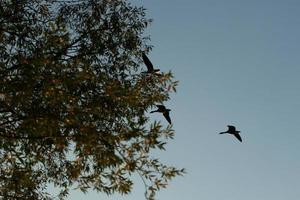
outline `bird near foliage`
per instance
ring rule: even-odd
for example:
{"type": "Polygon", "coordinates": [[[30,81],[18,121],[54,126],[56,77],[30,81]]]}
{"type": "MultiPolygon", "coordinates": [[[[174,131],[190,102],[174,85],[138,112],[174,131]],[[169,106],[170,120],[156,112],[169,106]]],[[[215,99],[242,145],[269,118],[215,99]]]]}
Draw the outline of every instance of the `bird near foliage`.
{"type": "Polygon", "coordinates": [[[171,109],[167,109],[164,105],[155,105],[159,108],[158,109],[150,112],[151,113],[158,112],[162,113],[165,118],[168,122],[169,124],[173,123],[171,121],[171,119],[169,115],[169,111],[170,113],[171,109]]]}
{"type": "Polygon", "coordinates": [[[226,133],[234,135],[241,143],[242,141],[242,139],[239,133],[241,132],[239,131],[237,131],[235,126],[229,125],[228,126],[228,130],[224,132],[220,132],[219,134],[226,134],[226,133]]]}
{"type": "Polygon", "coordinates": [[[154,69],[153,65],[149,59],[144,52],[143,54],[142,52],[142,56],[145,66],[146,64],[147,70],[146,72],[142,72],[144,73],[151,74],[160,75],[160,69],[154,69]]]}

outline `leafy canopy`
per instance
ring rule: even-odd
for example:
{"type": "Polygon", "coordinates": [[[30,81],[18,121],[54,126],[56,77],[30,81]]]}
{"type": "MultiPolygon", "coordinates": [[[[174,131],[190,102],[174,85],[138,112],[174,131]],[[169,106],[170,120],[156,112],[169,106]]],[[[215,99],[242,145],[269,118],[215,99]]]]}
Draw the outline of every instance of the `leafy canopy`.
{"type": "Polygon", "coordinates": [[[134,6],[124,0],[21,0],[0,0],[0,196],[6,199],[52,199],[55,195],[47,193],[47,186],[52,185],[59,190],[58,198],[64,199],[72,187],[85,192],[92,189],[109,194],[115,193],[128,194],[133,187],[132,174],[138,174],[142,179],[146,187],[145,198],[154,199],[155,191],[165,187],[170,179],[184,171],[163,164],[157,159],[151,157],[151,150],[164,150],[167,139],[172,138],[174,133],[170,126],[164,127],[158,122],[150,120],[147,111],[157,103],[162,103],[169,99],[169,93],[175,90],[177,82],[173,80],[171,72],[164,73],[160,76],[142,74],[144,67],[141,62],[141,54],[152,49],[148,44],[149,38],[142,35],[150,20],[145,17],[145,9],[134,6]]]}

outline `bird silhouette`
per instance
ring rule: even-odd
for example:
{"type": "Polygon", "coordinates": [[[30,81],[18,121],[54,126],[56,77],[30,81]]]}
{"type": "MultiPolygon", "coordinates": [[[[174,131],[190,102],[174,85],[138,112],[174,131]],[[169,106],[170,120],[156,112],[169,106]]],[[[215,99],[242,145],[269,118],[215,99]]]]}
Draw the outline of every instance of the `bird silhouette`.
{"type": "Polygon", "coordinates": [[[229,125],[228,126],[228,130],[224,132],[220,132],[219,134],[225,134],[226,133],[234,135],[241,143],[242,141],[242,139],[239,133],[241,132],[239,131],[237,131],[235,126],[229,125]]]}
{"type": "Polygon", "coordinates": [[[155,105],[159,108],[158,109],[150,112],[151,113],[158,112],[163,113],[163,115],[165,118],[169,123],[170,125],[171,123],[171,119],[169,115],[169,113],[171,110],[166,108],[164,105],[155,105]]]}
{"type": "Polygon", "coordinates": [[[143,53],[142,52],[142,57],[145,64],[147,68],[147,71],[142,73],[154,74],[159,75],[160,71],[160,69],[154,69],[153,65],[147,56],[143,53]]]}

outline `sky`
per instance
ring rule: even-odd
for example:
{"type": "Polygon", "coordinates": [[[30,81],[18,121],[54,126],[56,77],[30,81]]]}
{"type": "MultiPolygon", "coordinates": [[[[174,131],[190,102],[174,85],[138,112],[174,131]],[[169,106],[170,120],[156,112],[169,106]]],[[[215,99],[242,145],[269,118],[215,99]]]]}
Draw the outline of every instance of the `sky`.
{"type": "MultiPolygon", "coordinates": [[[[159,191],[157,200],[180,200],[184,199],[207,200],[298,200],[300,196],[300,61],[300,1],[295,0],[150,0],[130,0],[133,4],[145,6],[148,17],[154,20],[147,32],[151,37],[151,43],[154,47],[149,56],[153,63],[163,71],[172,71],[179,82],[178,90],[165,105],[172,109],[171,116],[176,133],[175,139],[169,141],[166,151],[157,154],[163,163],[186,168],[187,174],[172,181],[167,189],[159,191]],[[234,125],[241,131],[242,143],[230,135],[219,135],[218,133],[227,129],[226,125],[234,125]]],[[[68,199],[73,200],[89,199],[116,200],[144,200],[144,187],[142,181],[137,178],[132,194],[124,196],[116,195],[108,196],[94,192],[83,194],[73,191],[68,199]]],[[[167,125],[161,115],[152,115],[153,120],[160,120],[167,125]]]]}

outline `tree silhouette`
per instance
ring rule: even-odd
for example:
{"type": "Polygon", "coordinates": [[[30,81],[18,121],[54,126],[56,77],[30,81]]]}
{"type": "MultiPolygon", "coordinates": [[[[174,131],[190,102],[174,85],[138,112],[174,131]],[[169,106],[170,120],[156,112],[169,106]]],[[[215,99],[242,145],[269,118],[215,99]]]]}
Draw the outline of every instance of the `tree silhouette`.
{"type": "Polygon", "coordinates": [[[159,76],[153,76],[141,73],[145,67],[142,63],[142,55],[152,49],[148,44],[149,37],[144,35],[144,30],[151,21],[145,17],[145,8],[134,6],[123,0],[0,0],[0,195],[5,199],[51,199],[56,196],[47,193],[47,186],[52,185],[59,190],[58,197],[64,200],[71,188],[77,188],[86,193],[90,189],[109,194],[115,193],[128,194],[133,186],[132,175],[137,173],[142,179],[146,187],[145,194],[148,199],[154,199],[156,191],[165,187],[170,179],[183,173],[183,170],[162,164],[159,160],[150,156],[153,149],[163,150],[167,140],[173,138],[174,132],[171,126],[163,127],[160,122],[150,121],[147,111],[157,103],[161,103],[169,99],[169,93],[175,90],[177,84],[170,71],[159,76]]]}

